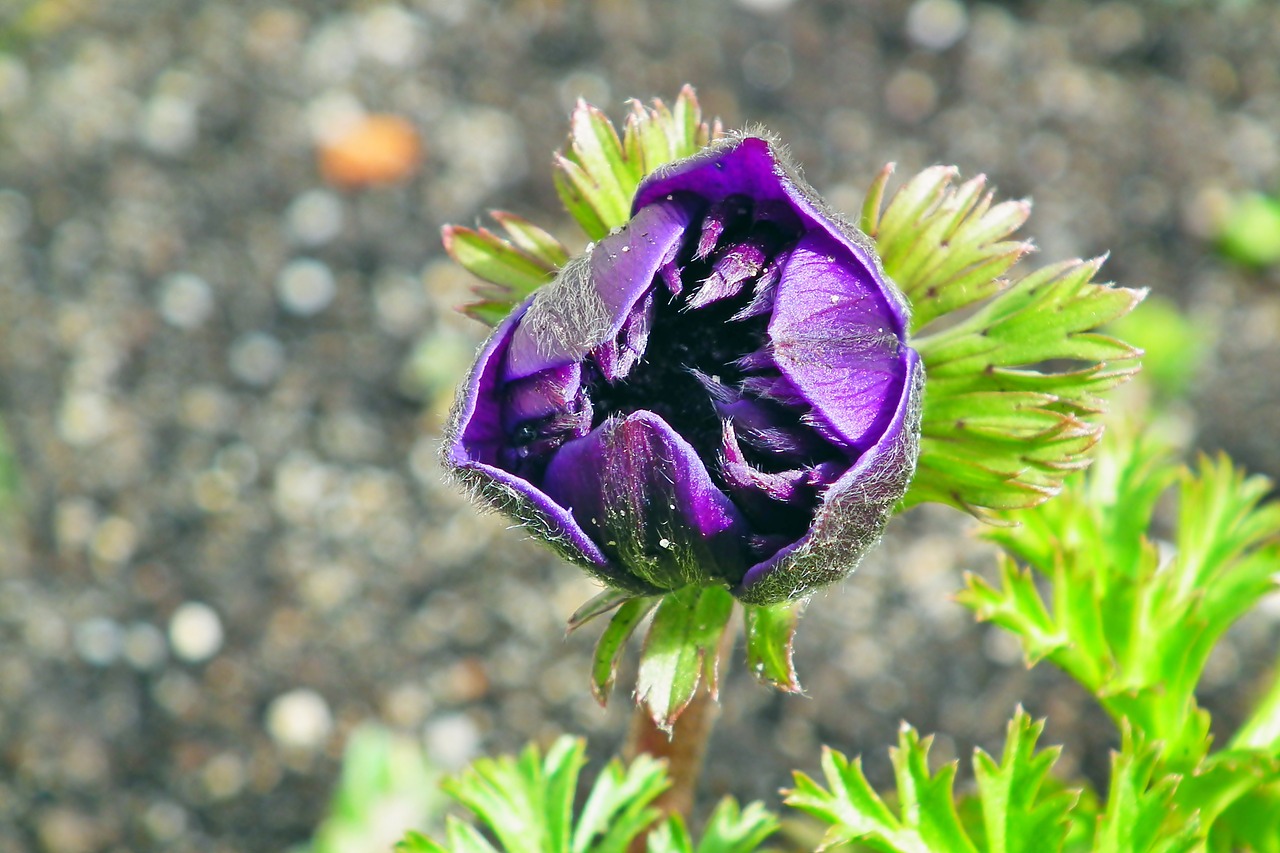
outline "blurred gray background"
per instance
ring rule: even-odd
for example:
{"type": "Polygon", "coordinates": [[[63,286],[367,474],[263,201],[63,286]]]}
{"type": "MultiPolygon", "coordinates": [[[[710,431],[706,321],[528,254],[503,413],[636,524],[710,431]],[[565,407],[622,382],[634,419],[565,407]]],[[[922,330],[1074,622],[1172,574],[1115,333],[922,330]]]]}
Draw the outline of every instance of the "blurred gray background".
{"type": "MultiPolygon", "coordinates": [[[[781,136],[834,204],[852,210],[880,165],[894,159],[901,176],[938,161],[990,176],[1003,195],[1034,197],[1032,264],[1111,251],[1106,277],[1171,298],[1214,343],[1183,407],[1197,442],[1279,475],[1280,272],[1236,267],[1215,255],[1212,240],[1235,193],[1280,188],[1280,6],[1272,2],[833,0],[253,2],[226,0],[0,0],[0,412],[10,452],[0,513],[0,851],[278,851],[306,840],[323,811],[347,734],[374,719],[420,738],[442,768],[563,731],[587,734],[597,757],[616,749],[626,724],[626,692],[604,712],[587,695],[585,669],[597,627],[565,639],[563,621],[594,587],[496,518],[481,517],[438,480],[435,440],[453,388],[484,330],[452,312],[471,282],[441,254],[439,226],[478,223],[488,206],[523,213],[578,243],[555,199],[548,166],[580,94],[621,119],[626,98],[673,97],[686,81],[728,126],[761,121],[781,136]]],[[[808,697],[779,697],[731,671],[703,792],[776,800],[792,766],[814,770],[821,741],[866,757],[869,774],[884,782],[899,719],[939,732],[941,758],[999,744],[1015,703],[1050,718],[1048,739],[1071,744],[1060,769],[1100,777],[1114,734],[1080,690],[1052,671],[1024,672],[1014,645],[949,602],[963,569],[989,570],[991,557],[960,514],[927,508],[897,521],[886,544],[850,581],[816,598],[799,634],[798,663],[808,697]]],[[[1236,632],[1209,669],[1207,702],[1228,726],[1275,648],[1280,607],[1236,632]]]]}

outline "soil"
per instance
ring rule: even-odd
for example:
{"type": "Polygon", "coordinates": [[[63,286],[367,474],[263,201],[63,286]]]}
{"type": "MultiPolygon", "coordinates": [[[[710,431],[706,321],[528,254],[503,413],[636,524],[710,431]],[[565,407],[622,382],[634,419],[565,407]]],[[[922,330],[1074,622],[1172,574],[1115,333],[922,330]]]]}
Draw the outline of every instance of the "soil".
{"type": "MultiPolygon", "coordinates": [[[[844,0],[625,2],[439,0],[268,2],[118,0],[98,4],[21,0],[0,10],[0,412],[19,471],[0,534],[0,851],[279,851],[306,840],[325,808],[347,733],[370,719],[423,738],[442,768],[564,731],[587,735],[596,758],[616,750],[626,726],[626,690],[604,711],[588,695],[585,675],[596,628],[564,638],[566,617],[595,591],[590,582],[495,517],[481,516],[440,480],[434,446],[452,391],[484,329],[454,313],[471,283],[440,250],[440,225],[478,222],[489,206],[516,211],[579,243],[556,201],[548,166],[580,94],[620,119],[626,98],[672,97],[686,81],[729,127],[761,122],[786,141],[814,185],[848,211],[886,160],[904,176],[938,161],[988,176],[1003,196],[1034,198],[1035,264],[1110,252],[1106,276],[1175,301],[1213,344],[1180,415],[1198,447],[1224,448],[1255,470],[1279,476],[1280,271],[1238,268],[1215,254],[1212,236],[1233,193],[1280,187],[1280,5],[1267,2],[844,0]],[[421,135],[421,159],[402,122],[367,183],[326,183],[316,151],[364,113],[403,117],[421,135]]],[[[941,734],[934,751],[942,759],[998,747],[1015,704],[1049,718],[1047,741],[1068,744],[1060,770],[1103,779],[1115,732],[1078,687],[1047,667],[1025,672],[1011,643],[950,602],[963,570],[991,571],[992,556],[960,513],[928,507],[896,520],[883,547],[848,581],[813,600],[796,651],[805,697],[779,696],[730,671],[702,794],[776,799],[793,766],[814,772],[821,742],[865,757],[869,775],[885,783],[899,719],[941,734]]],[[[1233,634],[1207,676],[1205,700],[1228,728],[1277,645],[1275,607],[1233,634]]]]}

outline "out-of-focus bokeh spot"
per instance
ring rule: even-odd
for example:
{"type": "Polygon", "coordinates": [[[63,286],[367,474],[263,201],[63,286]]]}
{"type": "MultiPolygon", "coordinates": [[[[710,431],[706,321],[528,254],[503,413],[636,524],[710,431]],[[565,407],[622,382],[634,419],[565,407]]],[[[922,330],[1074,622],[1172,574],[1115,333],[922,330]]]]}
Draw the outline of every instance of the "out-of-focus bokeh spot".
{"type": "Polygon", "coordinates": [[[1245,194],[1233,201],[1223,223],[1220,238],[1222,249],[1228,256],[1243,263],[1260,267],[1280,264],[1280,198],[1255,192],[1245,194]]]}
{"type": "Polygon", "coordinates": [[[413,124],[402,117],[391,115],[369,115],[356,120],[347,128],[321,141],[318,147],[320,169],[326,181],[338,187],[353,188],[402,182],[412,176],[419,167],[423,152],[421,139],[413,124]]]}

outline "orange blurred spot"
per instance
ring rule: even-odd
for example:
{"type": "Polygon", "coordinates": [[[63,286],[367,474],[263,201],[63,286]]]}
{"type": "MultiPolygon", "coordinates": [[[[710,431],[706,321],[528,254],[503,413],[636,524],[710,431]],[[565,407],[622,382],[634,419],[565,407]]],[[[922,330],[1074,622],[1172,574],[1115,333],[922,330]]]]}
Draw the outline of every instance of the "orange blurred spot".
{"type": "Polygon", "coordinates": [[[404,118],[393,115],[369,115],[343,134],[321,144],[318,151],[320,170],[325,180],[334,185],[347,188],[397,183],[407,179],[417,171],[422,159],[421,139],[415,127],[404,118]]]}

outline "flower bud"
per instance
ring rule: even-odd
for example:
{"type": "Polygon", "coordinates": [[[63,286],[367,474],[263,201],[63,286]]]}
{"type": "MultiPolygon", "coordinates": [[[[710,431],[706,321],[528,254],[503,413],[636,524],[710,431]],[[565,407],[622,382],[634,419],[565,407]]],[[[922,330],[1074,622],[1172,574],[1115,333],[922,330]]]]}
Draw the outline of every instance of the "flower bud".
{"type": "Polygon", "coordinates": [[[911,480],[918,452],[923,373],[918,355],[905,343],[908,311],[904,298],[883,273],[870,239],[828,209],[762,137],[727,138],[649,175],[636,192],[630,221],[560,269],[559,275],[501,323],[484,346],[459,396],[442,455],[447,467],[480,497],[610,585],[646,595],[693,585],[725,585],[746,603],[765,604],[794,598],[848,574],[876,541],[911,480]]]}

